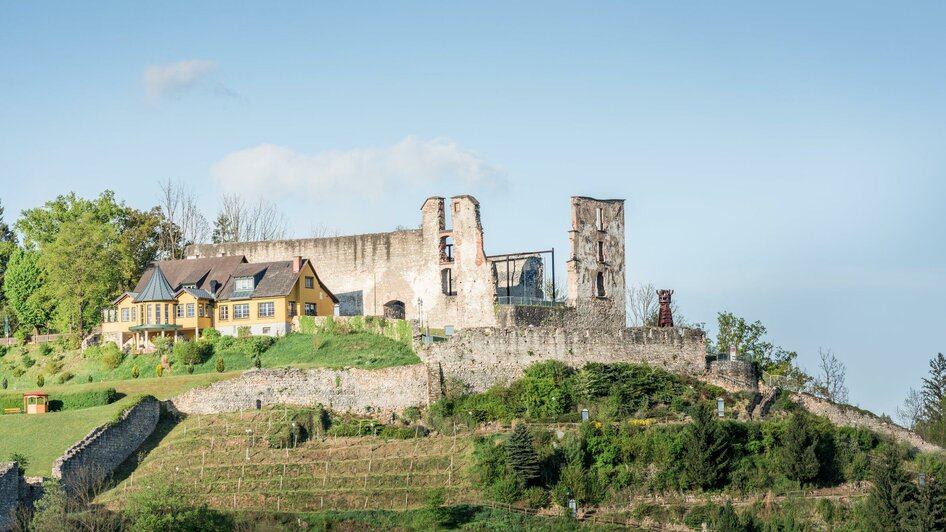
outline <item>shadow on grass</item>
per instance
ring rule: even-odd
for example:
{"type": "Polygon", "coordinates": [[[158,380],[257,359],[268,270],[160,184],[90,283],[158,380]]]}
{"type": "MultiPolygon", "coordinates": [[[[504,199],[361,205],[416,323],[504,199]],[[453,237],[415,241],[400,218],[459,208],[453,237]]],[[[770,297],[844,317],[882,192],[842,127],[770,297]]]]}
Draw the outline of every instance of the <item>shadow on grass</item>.
{"type": "Polygon", "coordinates": [[[164,439],[183,419],[179,416],[168,412],[162,403],[159,420],[152,434],[123,462],[116,468],[111,477],[111,485],[115,486],[128,478],[145,459],[150,452],[159,446],[164,439]]]}

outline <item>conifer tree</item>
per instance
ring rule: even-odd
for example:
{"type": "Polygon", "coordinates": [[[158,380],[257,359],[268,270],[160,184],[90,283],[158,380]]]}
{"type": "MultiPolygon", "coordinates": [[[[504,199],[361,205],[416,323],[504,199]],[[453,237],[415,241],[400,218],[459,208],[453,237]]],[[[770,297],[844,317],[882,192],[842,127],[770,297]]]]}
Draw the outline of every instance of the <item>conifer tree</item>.
{"type": "Polygon", "coordinates": [[[716,422],[713,409],[706,403],[702,403],[693,408],[691,424],[686,429],[684,449],[684,461],[683,465],[685,477],[690,486],[706,489],[718,485],[727,473],[730,461],[729,444],[727,435],[723,427],[716,422]]]}
{"type": "Polygon", "coordinates": [[[917,503],[915,509],[915,520],[916,530],[923,532],[941,531],[946,529],[946,487],[934,477],[932,478],[926,478],[924,483],[919,486],[917,494],[917,503]]]}
{"type": "Polygon", "coordinates": [[[942,353],[938,353],[929,363],[930,367],[929,378],[924,378],[923,382],[922,397],[923,401],[924,417],[927,422],[935,423],[941,420],[943,416],[943,400],[946,395],[946,358],[942,353]]]}
{"type": "Polygon", "coordinates": [[[719,532],[741,532],[745,529],[732,505],[731,500],[727,500],[726,504],[719,508],[715,521],[713,529],[719,532]]]}
{"type": "Polygon", "coordinates": [[[779,455],[782,470],[787,477],[795,481],[808,482],[816,478],[820,470],[820,463],[816,451],[818,441],[817,436],[807,416],[802,413],[795,413],[791,418],[787,427],[779,455]]]}
{"type": "Polygon", "coordinates": [[[911,529],[911,516],[915,499],[915,489],[902,467],[902,458],[900,452],[894,447],[888,447],[882,451],[873,464],[872,473],[872,479],[873,483],[867,503],[868,511],[868,522],[872,530],[885,531],[911,529]]]}
{"type": "Polygon", "coordinates": [[[506,445],[507,462],[510,467],[522,480],[527,485],[539,478],[540,474],[539,460],[533,444],[533,438],[523,422],[516,425],[516,426],[506,445]]]}

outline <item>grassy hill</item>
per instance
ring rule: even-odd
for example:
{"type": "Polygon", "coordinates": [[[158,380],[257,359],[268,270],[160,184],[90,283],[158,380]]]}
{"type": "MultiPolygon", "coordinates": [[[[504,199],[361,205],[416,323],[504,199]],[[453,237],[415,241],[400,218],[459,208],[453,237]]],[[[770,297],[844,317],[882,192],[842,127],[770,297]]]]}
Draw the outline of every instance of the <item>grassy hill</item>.
{"type": "MultiPolygon", "coordinates": [[[[178,365],[157,378],[154,371],[161,358],[155,354],[128,355],[123,357],[117,366],[110,368],[100,350],[62,351],[52,347],[28,346],[10,348],[0,360],[0,380],[7,379],[7,389],[0,389],[0,403],[18,406],[21,392],[37,389],[37,377],[42,374],[46,383],[42,388],[54,402],[58,397],[114,387],[120,397],[147,394],[163,400],[197,387],[237,376],[240,372],[253,366],[253,338],[230,339],[202,363],[193,365],[193,373],[178,365]],[[226,372],[217,372],[216,357],[224,358],[226,372]],[[74,375],[64,383],[54,384],[62,375],[74,375]],[[134,366],[139,368],[139,378],[131,377],[134,366]],[[24,356],[32,361],[24,365],[24,356]]],[[[370,332],[294,334],[279,338],[259,356],[263,367],[345,367],[378,368],[420,362],[410,347],[401,342],[370,332]]],[[[16,452],[31,459],[27,474],[49,476],[52,461],[93,428],[107,421],[124,404],[121,400],[110,405],[38,415],[0,415],[0,460],[16,452]]]]}
{"type": "Polygon", "coordinates": [[[117,485],[100,497],[103,502],[119,504],[140,489],[158,481],[173,482],[195,502],[205,502],[213,508],[228,510],[302,512],[416,508],[423,505],[425,496],[430,490],[442,488],[449,504],[476,502],[480,498],[468,472],[472,461],[472,437],[434,436],[403,439],[386,439],[374,436],[352,437],[326,436],[308,441],[294,448],[272,448],[266,437],[291,418],[293,410],[273,408],[242,413],[190,417],[151,440],[153,448],[136,468],[129,464],[117,485]]]}

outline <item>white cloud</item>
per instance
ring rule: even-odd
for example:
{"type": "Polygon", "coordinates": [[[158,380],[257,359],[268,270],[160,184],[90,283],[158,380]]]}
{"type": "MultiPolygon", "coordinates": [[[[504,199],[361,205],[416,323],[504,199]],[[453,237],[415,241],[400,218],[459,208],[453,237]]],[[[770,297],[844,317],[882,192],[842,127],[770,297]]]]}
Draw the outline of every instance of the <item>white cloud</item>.
{"type": "Polygon", "coordinates": [[[226,191],[249,193],[279,192],[296,193],[301,190],[308,192],[344,192],[377,195],[400,187],[431,185],[455,185],[464,190],[491,191],[504,189],[506,185],[505,171],[448,139],[421,140],[409,135],[393,146],[386,148],[365,148],[340,151],[325,151],[309,155],[298,153],[286,147],[268,144],[229,153],[212,167],[211,172],[226,191]]]}
{"type": "Polygon", "coordinates": [[[155,101],[170,95],[180,94],[192,88],[218,67],[216,62],[196,59],[161,65],[150,65],[146,67],[143,76],[146,94],[150,100],[155,101]]]}

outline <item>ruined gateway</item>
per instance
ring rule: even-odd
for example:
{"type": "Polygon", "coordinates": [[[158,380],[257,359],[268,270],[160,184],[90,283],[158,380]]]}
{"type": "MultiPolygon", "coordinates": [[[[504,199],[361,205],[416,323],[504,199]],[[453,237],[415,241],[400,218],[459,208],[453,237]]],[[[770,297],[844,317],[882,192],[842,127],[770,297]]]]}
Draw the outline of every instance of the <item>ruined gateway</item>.
{"type": "MultiPolygon", "coordinates": [[[[422,228],[384,233],[322,238],[192,245],[186,250],[189,257],[245,255],[250,262],[289,260],[298,255],[312,260],[323,281],[340,298],[338,313],[343,316],[366,315],[413,319],[433,328],[463,328],[507,325],[522,319],[509,314],[521,307],[555,307],[559,304],[545,281],[552,276],[540,251],[489,256],[485,255],[479,202],[467,194],[446,200],[440,197],[429,197],[421,207],[422,228]]],[[[625,327],[625,249],[623,200],[601,200],[584,197],[571,198],[570,254],[567,263],[567,305],[574,319],[601,327],[625,327]]]]}

